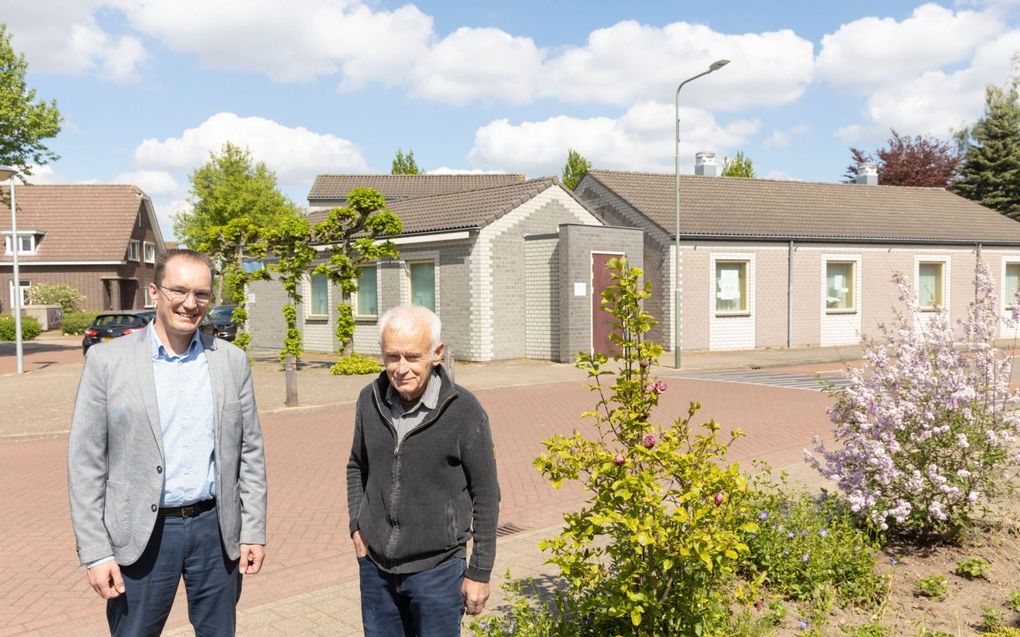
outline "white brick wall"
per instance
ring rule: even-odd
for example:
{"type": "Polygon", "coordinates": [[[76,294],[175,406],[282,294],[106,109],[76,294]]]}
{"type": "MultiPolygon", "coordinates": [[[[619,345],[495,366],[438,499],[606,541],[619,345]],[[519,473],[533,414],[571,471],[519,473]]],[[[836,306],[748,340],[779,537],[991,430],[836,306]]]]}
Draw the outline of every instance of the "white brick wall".
{"type": "Polygon", "coordinates": [[[863,301],[861,279],[862,281],[861,259],[860,255],[835,254],[823,254],[821,260],[820,284],[821,288],[821,328],[819,340],[821,347],[854,344],[860,343],[862,306],[863,301]],[[853,262],[853,286],[854,312],[832,312],[826,309],[827,285],[827,265],[828,261],[853,262]]]}
{"type": "Polygon", "coordinates": [[[755,347],[756,288],[755,281],[755,253],[721,252],[711,254],[708,299],[710,309],[710,350],[728,350],[751,349],[755,347]],[[715,311],[716,295],[715,269],[717,261],[747,261],[747,301],[748,315],[732,316],[717,316],[715,311]]]}

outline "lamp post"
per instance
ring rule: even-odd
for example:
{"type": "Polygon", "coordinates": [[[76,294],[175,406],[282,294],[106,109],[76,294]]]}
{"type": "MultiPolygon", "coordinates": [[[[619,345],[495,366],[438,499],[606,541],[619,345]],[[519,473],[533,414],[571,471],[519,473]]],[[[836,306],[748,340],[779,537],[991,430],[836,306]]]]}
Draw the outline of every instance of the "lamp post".
{"type": "Polygon", "coordinates": [[[19,246],[17,229],[15,187],[15,176],[19,173],[16,168],[0,165],[0,181],[10,178],[10,199],[12,234],[11,243],[12,248],[11,252],[13,265],[13,277],[12,281],[13,299],[13,311],[15,319],[16,354],[16,370],[19,375],[24,372],[23,355],[22,328],[21,318],[20,279],[18,256],[19,246]]]}
{"type": "Polygon", "coordinates": [[[675,145],[675,235],[674,310],[674,336],[673,343],[675,359],[675,369],[680,369],[681,363],[681,322],[680,318],[681,298],[680,217],[680,162],[679,139],[679,100],[680,90],[688,83],[713,72],[728,64],[729,60],[722,59],[713,62],[707,70],[683,81],[677,86],[675,101],[675,133],[674,137],[675,145]]]}

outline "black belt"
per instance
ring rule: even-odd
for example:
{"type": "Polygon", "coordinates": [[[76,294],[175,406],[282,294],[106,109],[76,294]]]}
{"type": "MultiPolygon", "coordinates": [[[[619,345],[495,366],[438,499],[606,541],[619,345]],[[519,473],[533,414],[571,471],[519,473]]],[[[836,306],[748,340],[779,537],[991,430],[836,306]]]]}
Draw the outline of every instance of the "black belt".
{"type": "Polygon", "coordinates": [[[176,517],[185,518],[192,517],[209,510],[215,506],[215,499],[211,499],[189,505],[177,507],[159,508],[159,514],[164,517],[176,517]]]}

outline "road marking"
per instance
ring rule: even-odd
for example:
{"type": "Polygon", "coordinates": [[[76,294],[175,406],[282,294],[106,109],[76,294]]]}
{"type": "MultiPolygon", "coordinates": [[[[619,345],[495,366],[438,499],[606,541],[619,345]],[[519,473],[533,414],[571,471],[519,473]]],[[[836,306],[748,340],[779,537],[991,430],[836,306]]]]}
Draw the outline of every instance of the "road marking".
{"type": "Polygon", "coordinates": [[[822,391],[826,383],[835,388],[839,389],[847,386],[848,380],[842,370],[820,372],[816,374],[781,372],[765,370],[729,370],[725,371],[699,372],[673,374],[669,376],[676,378],[759,385],[816,391],[822,391]]]}

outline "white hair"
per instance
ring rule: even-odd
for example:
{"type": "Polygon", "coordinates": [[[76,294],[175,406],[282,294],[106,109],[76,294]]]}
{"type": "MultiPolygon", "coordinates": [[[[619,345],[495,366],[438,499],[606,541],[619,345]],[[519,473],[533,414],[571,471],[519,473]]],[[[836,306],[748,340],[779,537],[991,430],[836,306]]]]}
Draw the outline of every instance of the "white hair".
{"type": "Polygon", "coordinates": [[[441,320],[436,314],[426,307],[416,305],[406,304],[391,308],[384,313],[379,321],[379,331],[380,345],[381,347],[385,331],[391,330],[401,334],[409,334],[424,328],[428,330],[430,335],[431,351],[435,351],[440,342],[441,332],[441,320]]]}

